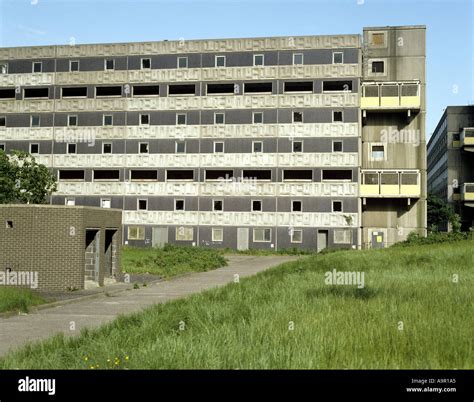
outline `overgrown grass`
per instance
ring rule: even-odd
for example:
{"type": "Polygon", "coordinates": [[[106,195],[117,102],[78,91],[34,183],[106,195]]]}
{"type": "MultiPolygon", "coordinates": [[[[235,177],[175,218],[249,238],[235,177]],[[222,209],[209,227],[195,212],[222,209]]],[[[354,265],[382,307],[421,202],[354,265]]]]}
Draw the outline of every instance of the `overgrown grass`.
{"type": "Polygon", "coordinates": [[[202,272],[218,268],[227,265],[227,261],[219,251],[207,248],[189,247],[182,246],[166,245],[163,249],[153,248],[140,248],[124,247],[122,255],[122,268],[125,273],[147,273],[166,278],[190,272],[202,272]]]}
{"type": "Polygon", "coordinates": [[[2,286],[0,289],[0,313],[7,312],[28,312],[29,307],[41,304],[45,302],[43,298],[37,294],[28,289],[8,287],[2,286]]]}
{"type": "Polygon", "coordinates": [[[284,255],[308,255],[315,254],[318,252],[315,250],[302,249],[294,247],[295,248],[280,249],[276,251],[271,249],[258,249],[238,250],[229,248],[221,249],[219,250],[224,254],[233,254],[255,256],[261,256],[284,255]]]}
{"type": "Polygon", "coordinates": [[[472,291],[474,283],[472,240],[433,245],[361,251],[342,251],[303,258],[221,288],[162,305],[156,305],[140,313],[122,317],[99,329],[84,332],[77,338],[57,336],[43,343],[26,347],[0,360],[1,368],[137,368],[160,369],[195,368],[269,369],[298,368],[405,369],[473,368],[473,302],[472,291]],[[325,285],[324,273],[334,269],[341,271],[362,271],[365,275],[365,287],[358,290],[355,286],[325,285]]]}
{"type": "Polygon", "coordinates": [[[411,232],[408,236],[406,241],[396,243],[391,247],[400,247],[416,245],[423,245],[436,244],[440,243],[458,241],[467,240],[471,238],[471,233],[467,232],[429,232],[426,237],[422,236],[415,232],[411,232]]]}

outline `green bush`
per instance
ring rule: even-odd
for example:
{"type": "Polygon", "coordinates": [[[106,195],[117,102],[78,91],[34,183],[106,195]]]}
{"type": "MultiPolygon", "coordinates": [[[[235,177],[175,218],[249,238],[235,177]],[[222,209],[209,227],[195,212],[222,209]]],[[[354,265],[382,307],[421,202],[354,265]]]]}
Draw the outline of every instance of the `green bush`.
{"type": "Polygon", "coordinates": [[[8,312],[12,311],[23,312],[28,312],[28,307],[44,303],[44,300],[38,295],[34,293],[29,289],[18,288],[10,287],[6,287],[2,286],[4,287],[0,287],[0,312],[8,312]]]}
{"type": "Polygon", "coordinates": [[[407,240],[395,244],[391,247],[409,246],[414,245],[436,244],[446,242],[459,241],[468,239],[468,233],[464,232],[429,232],[426,237],[422,236],[415,232],[411,232],[407,237],[407,240]]]}

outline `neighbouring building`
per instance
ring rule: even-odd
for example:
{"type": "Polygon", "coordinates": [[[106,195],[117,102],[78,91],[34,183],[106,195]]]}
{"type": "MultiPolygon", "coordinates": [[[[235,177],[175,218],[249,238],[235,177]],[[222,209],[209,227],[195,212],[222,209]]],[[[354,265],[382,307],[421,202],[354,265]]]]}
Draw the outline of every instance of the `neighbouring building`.
{"type": "MultiPolygon", "coordinates": [[[[474,225],[474,106],[447,106],[439,122],[428,143],[428,192],[439,197],[454,209],[461,217],[462,230],[467,230],[474,225]]],[[[440,229],[448,229],[447,225],[440,229]]]]}
{"type": "Polygon", "coordinates": [[[122,211],[114,209],[107,210],[96,207],[72,207],[52,205],[28,205],[6,204],[0,206],[0,242],[1,246],[0,261],[0,286],[21,286],[48,292],[58,292],[83,289],[92,286],[103,286],[106,281],[121,280],[121,246],[122,211]],[[28,283],[30,279],[35,279],[36,283],[28,283]]]}
{"type": "Polygon", "coordinates": [[[172,41],[89,45],[0,48],[0,147],[28,151],[53,170],[59,181],[58,191],[52,196],[52,204],[110,207],[123,210],[123,239],[126,244],[161,246],[166,243],[238,248],[269,248],[383,247],[405,238],[410,231],[426,232],[425,67],[425,27],[421,26],[365,28],[363,35],[345,35],[172,41]]]}

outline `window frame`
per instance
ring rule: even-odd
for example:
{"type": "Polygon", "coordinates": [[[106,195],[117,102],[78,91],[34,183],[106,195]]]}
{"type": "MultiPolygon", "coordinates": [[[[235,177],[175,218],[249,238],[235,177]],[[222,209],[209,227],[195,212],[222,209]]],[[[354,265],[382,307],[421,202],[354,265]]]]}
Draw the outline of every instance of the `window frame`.
{"type": "Polygon", "coordinates": [[[271,243],[272,233],[272,232],[271,228],[253,228],[252,235],[252,239],[254,243],[271,243]],[[263,230],[263,240],[256,240],[256,231],[261,231],[259,230],[263,230]],[[266,236],[265,235],[268,230],[269,235],[270,233],[269,240],[266,240],[266,236]]]}
{"type": "Polygon", "coordinates": [[[256,53],[258,54],[253,54],[253,66],[256,67],[264,67],[265,65],[265,55],[262,53],[256,53]],[[256,64],[256,58],[258,57],[262,57],[262,64],[256,64]]]}
{"type": "Polygon", "coordinates": [[[304,65],[304,53],[293,53],[292,57],[292,61],[294,66],[303,65],[304,65]],[[296,56],[301,56],[301,63],[296,63],[296,56]]]}

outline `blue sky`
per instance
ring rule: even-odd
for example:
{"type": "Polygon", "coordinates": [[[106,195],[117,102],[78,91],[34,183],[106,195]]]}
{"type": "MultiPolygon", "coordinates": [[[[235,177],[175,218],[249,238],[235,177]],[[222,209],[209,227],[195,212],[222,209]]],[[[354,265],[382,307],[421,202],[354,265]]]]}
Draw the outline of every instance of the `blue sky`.
{"type": "Polygon", "coordinates": [[[427,25],[427,137],[432,133],[446,105],[474,104],[474,44],[473,37],[474,11],[474,0],[335,0],[329,1],[311,0],[206,0],[118,0],[0,0],[0,47],[68,44],[73,37],[76,44],[97,43],[211,38],[362,33],[363,26],[408,25],[427,25]]]}

